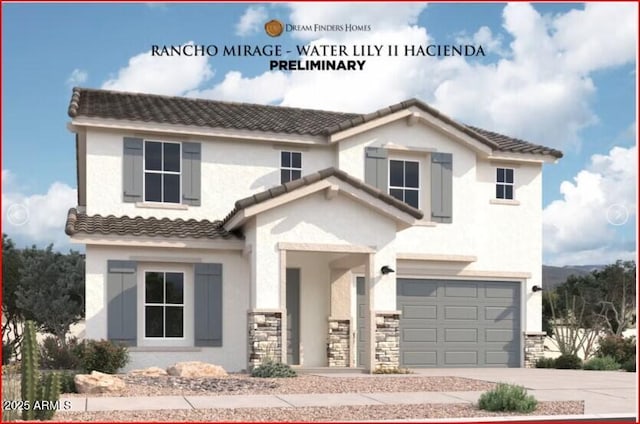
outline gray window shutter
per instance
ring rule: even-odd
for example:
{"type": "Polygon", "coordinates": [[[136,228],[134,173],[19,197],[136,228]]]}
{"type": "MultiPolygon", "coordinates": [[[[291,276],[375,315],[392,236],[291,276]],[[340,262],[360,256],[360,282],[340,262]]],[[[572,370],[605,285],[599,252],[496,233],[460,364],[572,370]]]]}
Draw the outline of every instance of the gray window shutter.
{"type": "Polygon", "coordinates": [[[223,310],[222,299],[222,264],[195,264],[194,269],[195,279],[194,284],[195,288],[194,292],[195,300],[194,316],[195,328],[195,346],[212,346],[217,347],[222,346],[222,314],[223,310]]]}
{"type": "Polygon", "coordinates": [[[107,277],[107,298],[108,302],[107,311],[107,322],[108,320],[107,338],[110,340],[127,344],[129,346],[136,346],[137,340],[137,291],[136,262],[132,261],[110,260],[107,263],[108,270],[107,277]]]}
{"type": "Polygon", "coordinates": [[[123,170],[123,202],[139,202],[143,200],[143,140],[140,138],[136,138],[124,137],[123,170]]]}
{"type": "Polygon", "coordinates": [[[435,222],[448,223],[452,223],[452,154],[448,153],[431,153],[431,220],[435,222]]]}
{"type": "Polygon", "coordinates": [[[201,204],[201,143],[196,143],[184,142],[182,145],[182,194],[183,204],[198,206],[201,204]]]}
{"type": "Polygon", "coordinates": [[[366,183],[379,189],[385,193],[388,193],[388,153],[386,149],[373,147],[365,147],[365,183],[366,183]]]}

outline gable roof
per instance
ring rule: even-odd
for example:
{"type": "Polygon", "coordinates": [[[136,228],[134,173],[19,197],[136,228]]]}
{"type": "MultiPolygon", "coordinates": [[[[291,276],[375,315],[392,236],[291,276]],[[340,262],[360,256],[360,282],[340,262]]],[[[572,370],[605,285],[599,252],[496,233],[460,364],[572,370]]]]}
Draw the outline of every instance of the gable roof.
{"type": "Polygon", "coordinates": [[[423,212],[387,194],[376,188],[365,183],[360,180],[353,177],[341,170],[331,167],[319,171],[305,176],[299,179],[291,181],[237,201],[234,208],[222,221],[222,226],[231,221],[233,217],[244,209],[295,191],[301,188],[331,177],[335,177],[387,204],[417,219],[423,218],[423,212]]]}
{"type": "Polygon", "coordinates": [[[96,215],[89,216],[84,213],[79,213],[76,208],[71,208],[68,213],[65,229],[67,235],[72,236],[79,233],[108,235],[113,234],[118,235],[137,236],[191,238],[222,239],[242,239],[237,235],[227,231],[223,228],[220,221],[171,219],[167,218],[159,219],[154,217],[148,218],[123,216],[117,217],[113,215],[106,216],[96,215]]]}
{"type": "Polygon", "coordinates": [[[557,158],[562,158],[562,152],[557,150],[475,127],[461,124],[421,101],[415,98],[389,106],[367,114],[333,112],[320,110],[210,100],[137,93],[102,90],[76,87],[73,91],[68,110],[69,117],[81,117],[115,119],[217,128],[258,131],[315,136],[328,136],[410,107],[416,107],[426,112],[495,150],[501,151],[550,155],[557,158]]]}

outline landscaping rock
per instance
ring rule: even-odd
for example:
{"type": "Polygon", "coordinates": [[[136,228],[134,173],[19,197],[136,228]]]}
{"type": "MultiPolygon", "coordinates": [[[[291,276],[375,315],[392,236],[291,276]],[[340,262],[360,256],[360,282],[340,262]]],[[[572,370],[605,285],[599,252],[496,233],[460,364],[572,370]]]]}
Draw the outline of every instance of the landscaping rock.
{"type": "Polygon", "coordinates": [[[130,375],[138,376],[157,377],[166,376],[168,375],[167,371],[161,368],[157,367],[149,367],[149,368],[133,370],[128,373],[130,375]]]}
{"type": "Polygon", "coordinates": [[[192,378],[215,377],[215,378],[226,377],[228,374],[222,367],[215,365],[197,361],[193,361],[189,362],[180,362],[166,369],[169,375],[183,377],[192,378]]]}
{"type": "Polygon", "coordinates": [[[123,380],[110,374],[106,374],[95,371],[90,374],[79,374],[74,377],[77,393],[88,394],[115,393],[124,389],[126,385],[123,380]]]}

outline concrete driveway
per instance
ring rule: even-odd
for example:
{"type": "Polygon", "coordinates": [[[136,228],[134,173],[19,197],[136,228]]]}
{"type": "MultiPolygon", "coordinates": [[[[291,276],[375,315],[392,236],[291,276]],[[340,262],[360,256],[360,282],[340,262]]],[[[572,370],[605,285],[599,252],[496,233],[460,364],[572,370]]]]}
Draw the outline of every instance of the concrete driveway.
{"type": "Polygon", "coordinates": [[[466,369],[413,369],[415,374],[427,376],[453,376],[469,378],[493,382],[501,382],[522,385],[540,401],[569,400],[583,400],[585,404],[585,414],[632,414],[637,416],[638,397],[637,388],[637,374],[617,371],[598,371],[510,368],[466,369]]]}

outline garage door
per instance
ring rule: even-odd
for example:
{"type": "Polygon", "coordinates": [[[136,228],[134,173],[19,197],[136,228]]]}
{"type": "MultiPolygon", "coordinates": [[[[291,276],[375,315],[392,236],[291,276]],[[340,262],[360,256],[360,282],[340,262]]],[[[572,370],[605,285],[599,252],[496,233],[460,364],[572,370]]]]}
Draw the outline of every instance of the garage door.
{"type": "Polygon", "coordinates": [[[520,282],[511,282],[411,279],[399,279],[397,281],[398,308],[402,311],[400,323],[400,343],[401,365],[405,367],[520,367],[520,282]]]}

